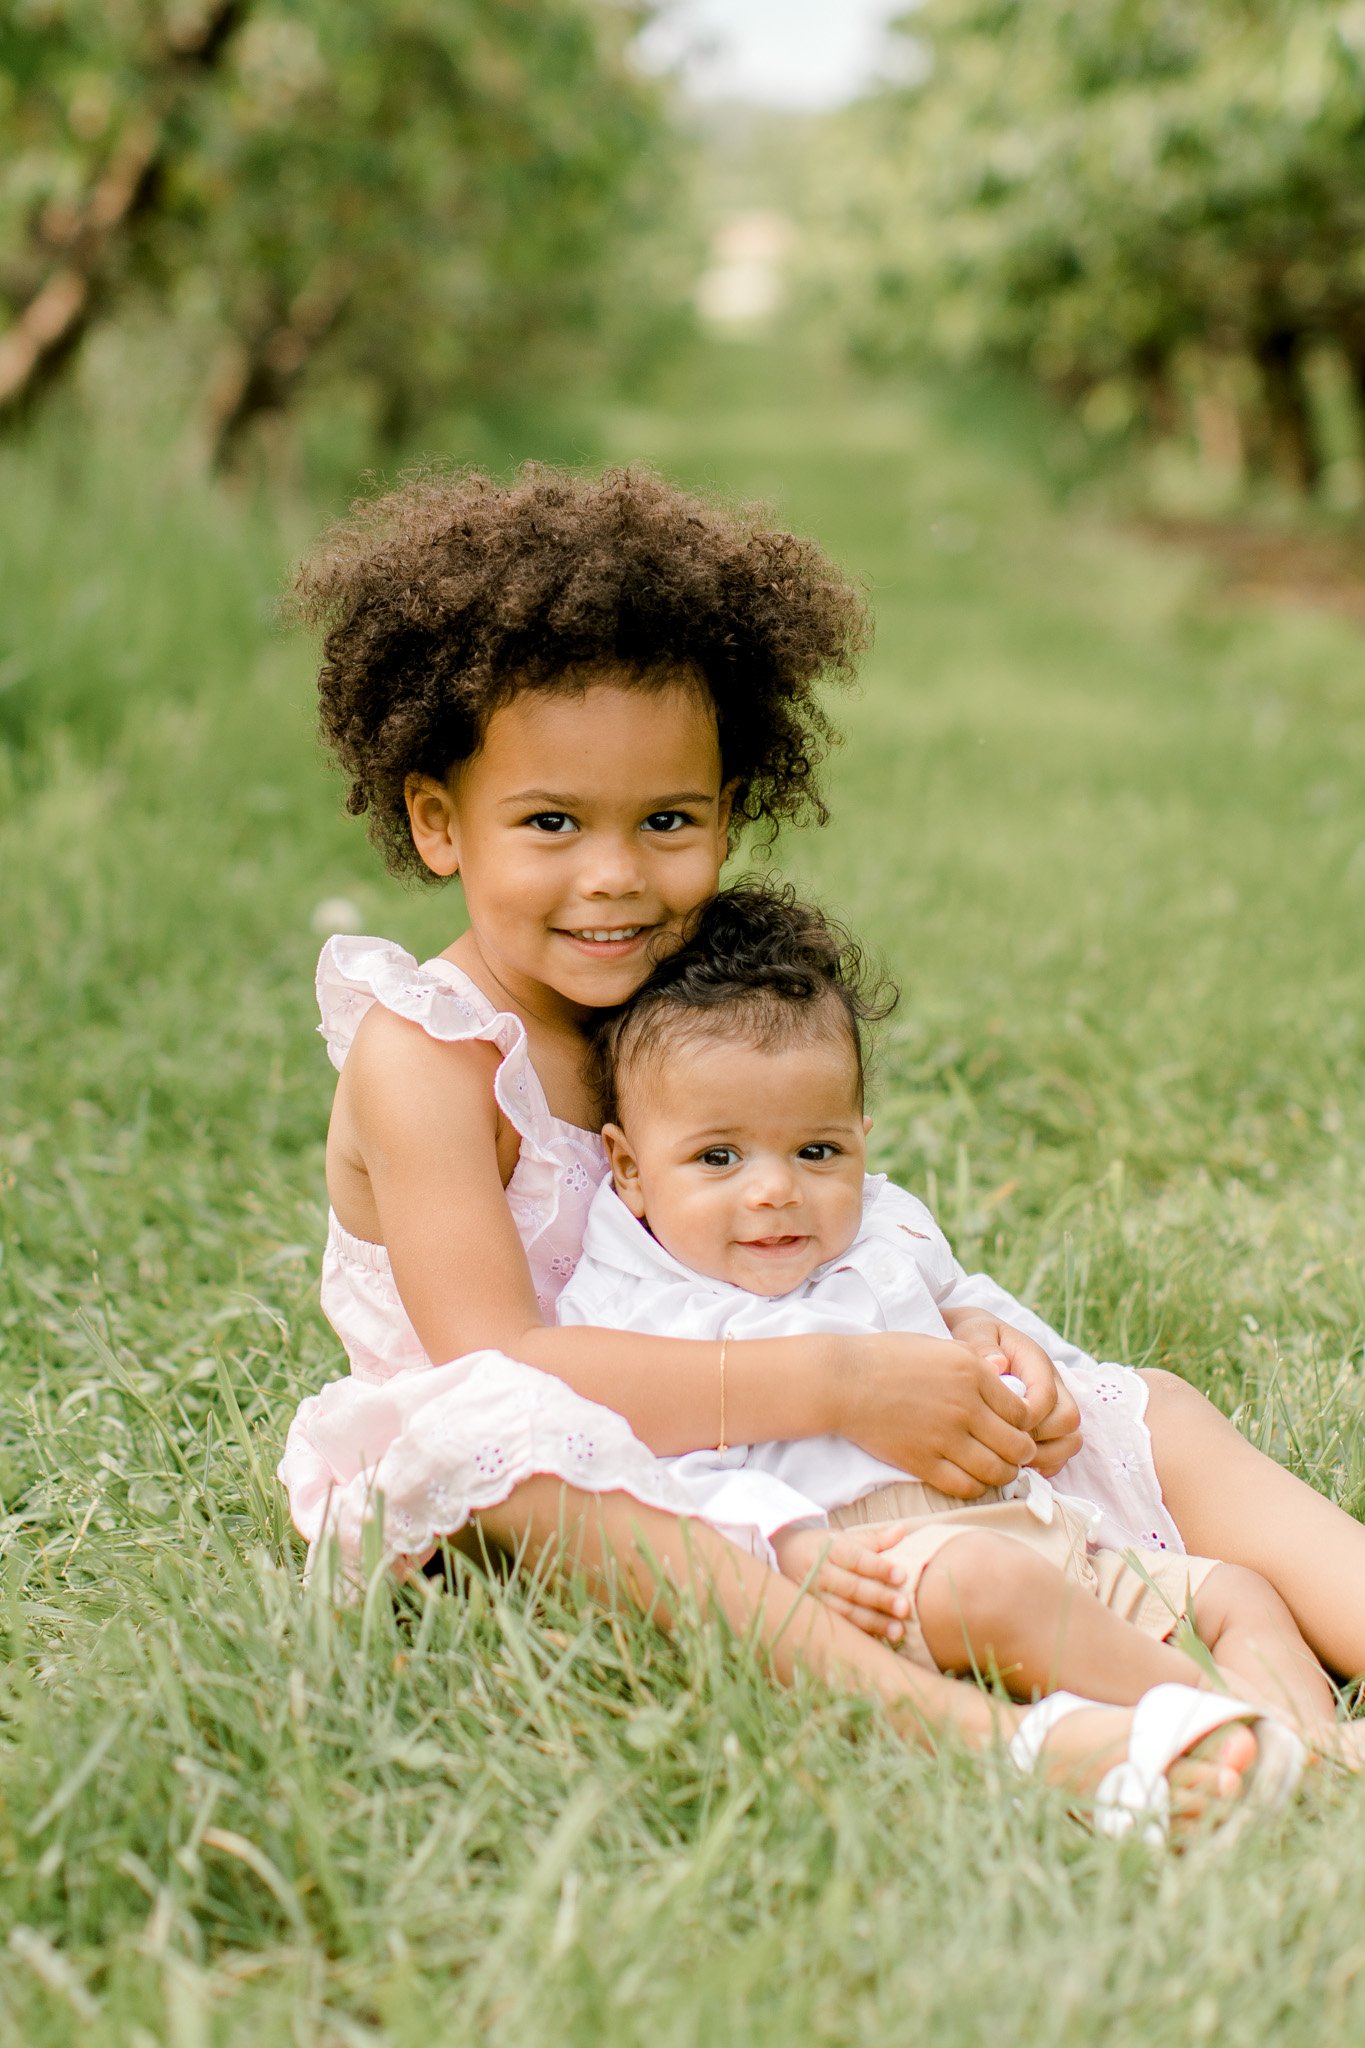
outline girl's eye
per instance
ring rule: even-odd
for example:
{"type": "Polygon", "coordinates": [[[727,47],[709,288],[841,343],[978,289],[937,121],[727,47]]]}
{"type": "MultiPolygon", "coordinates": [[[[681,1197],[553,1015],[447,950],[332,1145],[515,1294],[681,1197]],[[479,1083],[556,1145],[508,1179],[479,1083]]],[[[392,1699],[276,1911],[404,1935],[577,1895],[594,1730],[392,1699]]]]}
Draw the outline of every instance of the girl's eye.
{"type": "Polygon", "coordinates": [[[566,813],[552,812],[544,812],[534,815],[526,821],[529,825],[538,830],[551,835],[562,836],[575,829],[573,820],[566,813]]]}
{"type": "Polygon", "coordinates": [[[739,1156],[735,1148],[724,1146],[710,1147],[699,1156],[699,1163],[715,1168],[726,1168],[737,1162],[739,1156]]]}
{"type": "Polygon", "coordinates": [[[818,1141],[805,1146],[800,1149],[798,1156],[801,1160],[812,1163],[822,1163],[840,1155],[840,1148],[835,1144],[825,1141],[818,1141]]]}
{"type": "Polygon", "coordinates": [[[690,813],[678,810],[654,812],[644,822],[644,828],[650,832],[665,835],[675,833],[697,822],[690,813]]]}

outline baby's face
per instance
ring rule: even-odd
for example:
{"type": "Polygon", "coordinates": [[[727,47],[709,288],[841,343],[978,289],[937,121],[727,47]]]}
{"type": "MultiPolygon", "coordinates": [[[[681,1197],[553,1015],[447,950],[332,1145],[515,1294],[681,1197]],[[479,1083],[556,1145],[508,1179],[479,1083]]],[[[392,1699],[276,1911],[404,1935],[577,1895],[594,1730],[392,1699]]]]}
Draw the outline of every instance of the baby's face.
{"type": "Polygon", "coordinates": [[[606,1136],[617,1192],[669,1253],[694,1271],[770,1298],[798,1287],[816,1267],[848,1249],[861,1221],[868,1121],[863,1116],[856,1059],[844,1031],[821,1033],[809,1043],[763,1050],[726,1036],[682,1043],[630,1077],[622,1109],[626,1127],[607,1126],[606,1136]]]}

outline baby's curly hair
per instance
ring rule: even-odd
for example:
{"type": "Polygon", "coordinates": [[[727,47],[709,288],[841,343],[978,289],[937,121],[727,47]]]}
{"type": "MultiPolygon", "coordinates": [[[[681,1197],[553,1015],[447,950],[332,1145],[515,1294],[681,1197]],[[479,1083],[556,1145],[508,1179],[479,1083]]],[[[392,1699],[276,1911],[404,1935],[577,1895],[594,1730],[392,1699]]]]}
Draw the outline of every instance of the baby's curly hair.
{"type": "Polygon", "coordinates": [[[733,814],[738,823],[826,817],[815,774],[835,736],[815,690],[826,675],[848,677],[869,636],[863,599],[814,544],[776,529],[756,510],[731,511],[686,494],[645,469],[617,469],[593,479],[530,463],[505,485],[477,472],[420,476],[379,498],[358,502],[298,570],[291,609],[303,622],[326,628],[320,682],[320,732],[350,779],[349,812],[369,813],[371,833],[393,871],[428,875],[411,840],[404,797],[405,777],[420,772],[442,780],[478,750],[490,715],[523,687],[582,687],[594,671],[650,687],[688,675],[705,683],[718,715],[724,779],[736,783],[733,814]]]}
{"type": "Polygon", "coordinates": [[[797,897],[792,886],[771,882],[725,889],[697,912],[683,943],[656,963],[647,979],[626,1004],[600,1019],[591,1037],[585,1071],[603,1123],[621,1121],[622,1082],[690,1037],[726,1035],[759,1047],[783,1046],[832,1031],[847,1036],[862,1093],[866,1060],[866,1027],[889,1016],[899,999],[898,986],[875,967],[846,929],[797,897]]]}

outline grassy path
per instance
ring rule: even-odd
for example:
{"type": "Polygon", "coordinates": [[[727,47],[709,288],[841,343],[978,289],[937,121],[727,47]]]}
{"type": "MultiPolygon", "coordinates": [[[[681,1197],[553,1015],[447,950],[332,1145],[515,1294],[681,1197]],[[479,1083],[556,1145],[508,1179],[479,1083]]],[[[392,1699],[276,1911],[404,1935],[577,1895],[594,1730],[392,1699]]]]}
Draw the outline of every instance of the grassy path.
{"type": "MultiPolygon", "coordinates": [[[[206,498],[146,457],[99,443],[74,456],[5,455],[0,473],[0,861],[6,916],[0,956],[0,1458],[7,1654],[0,1733],[0,2033],[27,2043],[298,2043],[835,2041],[1318,2042],[1365,2028],[1365,1843],[1355,1791],[1323,1786],[1276,1837],[1158,1867],[1083,1838],[1051,1803],[953,1761],[907,1757],[862,1716],[827,1700],[776,1698],[713,1639],[669,1645],[582,1606],[483,1587],[395,1614],[387,1597],[339,1618],[298,1577],[270,1470],[293,1397],[337,1369],[314,1302],[328,1069],[310,1027],[315,906],[340,894],[420,954],[450,937],[451,902],[387,883],[318,763],[310,736],[308,649],[275,637],[269,609],[285,555],[307,529],[206,498]]],[[[816,369],[735,350],[704,359],[665,407],[600,422],[594,451],[776,504],[868,580],[880,630],[832,777],[834,823],[781,849],[781,862],[881,948],[907,987],[876,1084],[878,1161],[930,1192],[956,1240],[1102,1354],[1177,1364],[1328,1492],[1365,1506],[1361,919],[1365,911],[1365,712],[1359,632],[1339,620],[1217,606],[1194,564],[1107,531],[1048,487],[1044,428],[1001,398],[868,394],[816,369]]]]}

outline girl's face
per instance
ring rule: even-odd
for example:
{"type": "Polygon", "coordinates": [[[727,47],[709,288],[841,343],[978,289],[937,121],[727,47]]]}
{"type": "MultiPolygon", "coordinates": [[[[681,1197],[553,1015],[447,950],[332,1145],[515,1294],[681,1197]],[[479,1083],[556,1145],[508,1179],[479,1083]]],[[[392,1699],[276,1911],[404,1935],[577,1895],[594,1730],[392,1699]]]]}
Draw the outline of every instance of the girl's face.
{"type": "Polygon", "coordinates": [[[723,788],[715,707],[700,685],[682,680],[646,688],[602,680],[577,691],[528,690],[491,715],[480,750],[443,784],[417,775],[408,780],[408,808],[417,850],[435,873],[461,875],[473,937],[486,964],[512,996],[535,1005],[537,990],[550,990],[577,1012],[610,1007],[628,998],[645,978],[662,937],[679,936],[689,915],[716,892],[726,850],[731,793],[723,788]]]}

